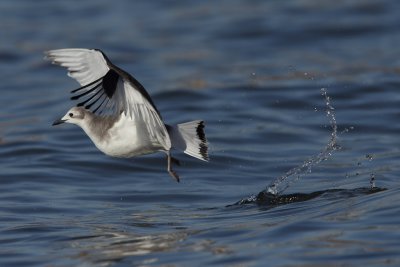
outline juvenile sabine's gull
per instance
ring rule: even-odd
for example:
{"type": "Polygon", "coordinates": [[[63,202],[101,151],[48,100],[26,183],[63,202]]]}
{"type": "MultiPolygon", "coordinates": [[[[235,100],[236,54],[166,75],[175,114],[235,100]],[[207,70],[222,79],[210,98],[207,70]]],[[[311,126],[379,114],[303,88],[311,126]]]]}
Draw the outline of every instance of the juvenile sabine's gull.
{"type": "Polygon", "coordinates": [[[75,124],[82,128],[98,149],[107,155],[114,157],[126,158],[163,151],[167,156],[167,169],[170,175],[179,182],[179,176],[172,168],[172,163],[180,164],[178,160],[174,159],[171,155],[172,148],[182,151],[191,156],[208,162],[208,146],[204,131],[204,122],[199,120],[173,125],[164,124],[160,114],[150,96],[141,84],[132,76],[112,63],[103,52],[97,49],[59,49],[45,52],[47,60],[68,69],[68,75],[78,81],[81,87],[71,91],[73,100],[80,100],[77,106],[73,107],[61,118],[52,124],[70,123],[75,124]]]}

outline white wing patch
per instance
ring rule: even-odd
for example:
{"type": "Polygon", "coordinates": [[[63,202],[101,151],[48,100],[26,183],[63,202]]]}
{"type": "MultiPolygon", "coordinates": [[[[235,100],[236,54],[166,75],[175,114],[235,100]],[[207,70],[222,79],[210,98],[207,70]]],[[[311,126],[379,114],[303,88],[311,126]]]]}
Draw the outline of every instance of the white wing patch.
{"type": "Polygon", "coordinates": [[[133,120],[144,121],[147,129],[147,131],[153,140],[156,139],[161,144],[165,147],[170,148],[171,144],[170,138],[164,123],[160,117],[158,113],[154,108],[140,92],[134,88],[132,84],[128,81],[122,80],[123,81],[118,83],[118,88],[113,98],[115,97],[115,102],[119,103],[124,111],[125,115],[129,117],[133,120]],[[123,86],[123,90],[118,89],[123,86]]]}
{"type": "Polygon", "coordinates": [[[59,65],[68,69],[68,75],[76,80],[83,86],[104,76],[109,70],[107,63],[100,51],[92,49],[82,49],[77,48],[73,49],[65,49],[51,50],[46,53],[46,57],[50,60],[55,64],[59,65]]]}

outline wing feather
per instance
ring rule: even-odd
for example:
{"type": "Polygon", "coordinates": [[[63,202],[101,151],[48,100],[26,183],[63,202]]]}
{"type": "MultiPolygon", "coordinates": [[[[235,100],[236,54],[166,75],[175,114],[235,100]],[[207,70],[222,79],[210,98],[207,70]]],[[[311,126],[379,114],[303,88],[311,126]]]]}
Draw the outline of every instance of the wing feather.
{"type": "Polygon", "coordinates": [[[161,116],[147,92],[141,84],[134,78],[126,72],[111,63],[111,62],[102,51],[95,49],[89,49],[73,48],[71,49],[63,49],[51,50],[46,52],[46,59],[50,60],[54,64],[67,68],[69,76],[77,80],[81,87],[71,91],[75,96],[71,97],[72,100],[81,100],[78,105],[90,109],[95,113],[101,115],[108,113],[113,113],[118,115],[123,112],[133,120],[142,121],[152,140],[156,140],[168,150],[171,146],[171,142],[165,125],[162,120],[161,116]]]}
{"type": "Polygon", "coordinates": [[[46,57],[54,63],[59,65],[68,69],[68,76],[69,76],[75,79],[79,82],[81,86],[85,85],[92,81],[96,80],[105,75],[109,70],[106,59],[103,56],[102,52],[98,50],[92,49],[82,49],[77,48],[73,49],[63,49],[51,50],[46,53],[46,57]]]}

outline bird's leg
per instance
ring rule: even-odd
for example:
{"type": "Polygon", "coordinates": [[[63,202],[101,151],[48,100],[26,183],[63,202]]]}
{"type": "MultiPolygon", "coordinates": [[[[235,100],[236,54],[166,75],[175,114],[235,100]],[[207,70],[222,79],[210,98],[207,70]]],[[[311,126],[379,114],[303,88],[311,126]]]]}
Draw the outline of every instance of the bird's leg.
{"type": "Polygon", "coordinates": [[[173,169],[172,171],[172,167],[171,165],[173,164],[171,164],[173,160],[177,160],[173,158],[172,158],[170,153],[168,150],[167,155],[168,166],[167,169],[169,174],[178,182],[180,182],[180,180],[178,175],[173,169]]]}
{"type": "Polygon", "coordinates": [[[181,164],[179,160],[178,159],[171,156],[171,161],[172,163],[177,165],[180,166],[181,166],[181,164]]]}

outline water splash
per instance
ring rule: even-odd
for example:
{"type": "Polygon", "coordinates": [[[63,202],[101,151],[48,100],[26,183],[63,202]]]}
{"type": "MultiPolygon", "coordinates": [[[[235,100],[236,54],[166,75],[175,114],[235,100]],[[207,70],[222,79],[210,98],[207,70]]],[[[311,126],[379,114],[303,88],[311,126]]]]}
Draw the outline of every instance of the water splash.
{"type": "MultiPolygon", "coordinates": [[[[340,149],[340,147],[337,142],[338,138],[336,116],[335,118],[334,108],[331,103],[331,99],[327,94],[327,90],[323,87],[320,92],[325,99],[326,109],[326,114],[329,119],[332,130],[330,140],[322,151],[318,154],[305,161],[304,163],[290,170],[280,177],[276,179],[264,190],[255,195],[252,195],[228,206],[228,207],[246,204],[257,203],[257,204],[269,207],[297,202],[306,201],[317,197],[324,196],[328,197],[333,196],[340,198],[347,197],[353,197],[361,195],[366,195],[376,193],[387,190],[386,188],[382,188],[376,187],[375,180],[375,176],[372,172],[370,179],[370,186],[366,187],[351,189],[331,189],[304,194],[302,193],[286,194],[282,194],[292,183],[298,180],[303,176],[311,172],[312,168],[330,157],[334,151],[340,149]]],[[[369,154],[367,154],[365,159],[372,160],[373,156],[369,154]]],[[[339,134],[353,130],[351,126],[350,129],[346,129],[339,134]]]]}
{"type": "Polygon", "coordinates": [[[326,114],[329,119],[332,130],[331,137],[329,141],[323,150],[318,154],[310,158],[297,167],[293,168],[288,171],[283,175],[275,179],[266,189],[262,191],[257,195],[252,195],[237,202],[233,205],[238,205],[259,202],[261,196],[261,199],[267,198],[269,199],[273,199],[277,197],[281,194],[294,182],[298,180],[303,176],[311,172],[312,168],[320,163],[320,162],[329,158],[336,149],[337,151],[340,147],[337,143],[337,124],[333,106],[332,106],[330,97],[328,96],[326,88],[321,88],[321,95],[325,98],[326,110],[326,114]]]}
{"type": "Polygon", "coordinates": [[[332,106],[330,97],[328,96],[326,88],[322,88],[321,91],[322,96],[325,98],[326,110],[326,114],[329,119],[332,130],[330,139],[328,143],[324,149],[318,154],[310,158],[297,167],[291,169],[283,175],[277,178],[267,187],[266,192],[274,195],[278,195],[282,193],[294,182],[298,180],[303,176],[311,172],[312,168],[317,165],[322,161],[327,160],[332,154],[336,150],[340,148],[337,143],[337,124],[333,106],[332,106]]]}

